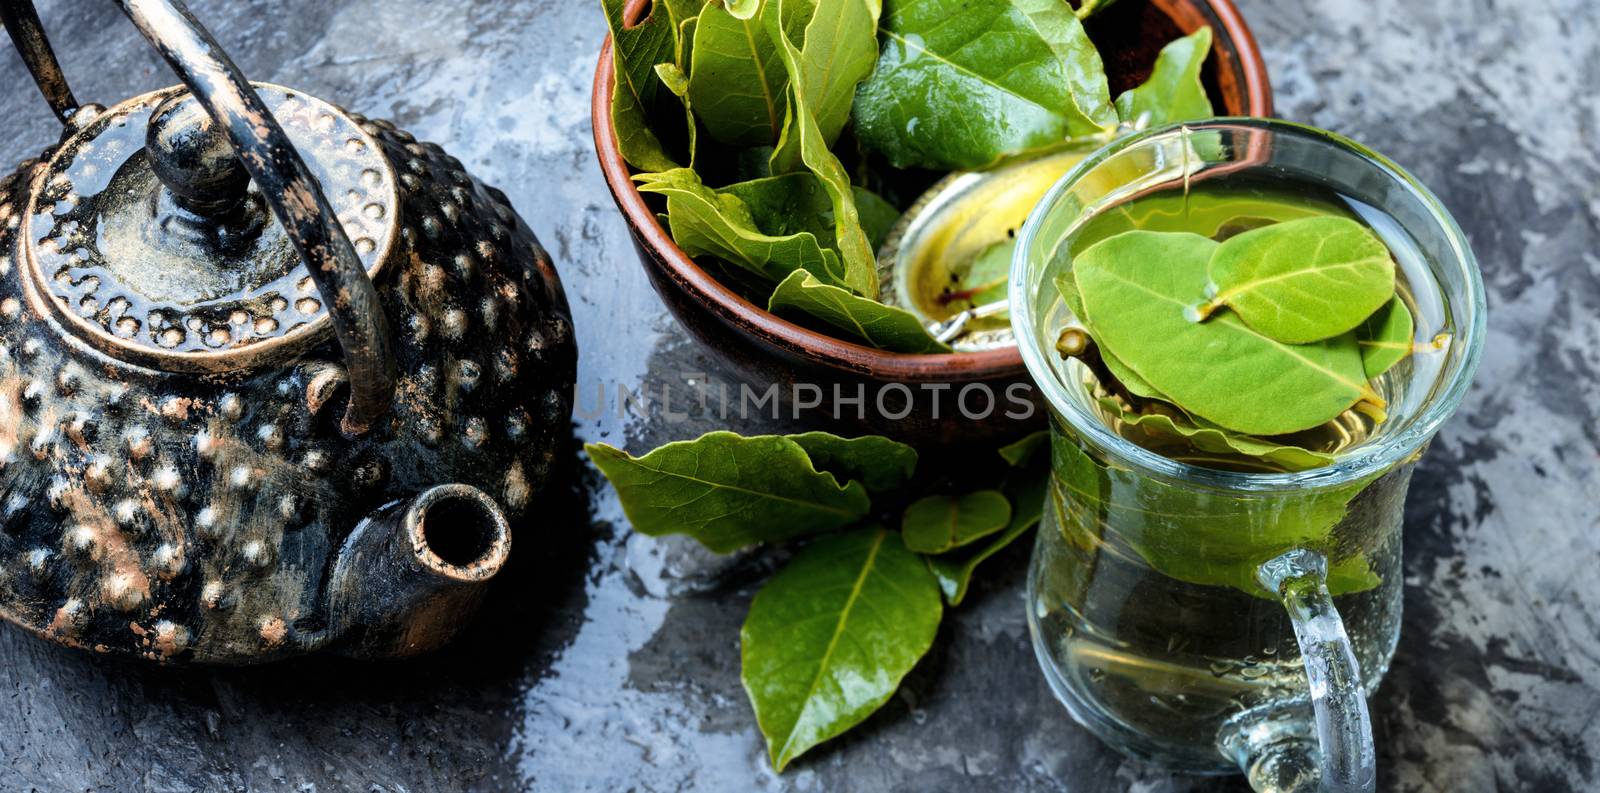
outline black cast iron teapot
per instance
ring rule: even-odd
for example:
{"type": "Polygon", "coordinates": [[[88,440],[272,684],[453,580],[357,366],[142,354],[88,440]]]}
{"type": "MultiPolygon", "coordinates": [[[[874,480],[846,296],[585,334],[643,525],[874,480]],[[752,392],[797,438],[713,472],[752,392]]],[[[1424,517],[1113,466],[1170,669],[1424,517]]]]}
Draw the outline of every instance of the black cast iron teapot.
{"type": "Polygon", "coordinates": [[[100,652],[171,662],[242,664],[324,649],[362,656],[410,655],[446,643],[509,556],[511,532],[541,491],[569,425],[576,357],[568,307],[550,258],[500,192],[477,181],[439,147],[290,88],[247,82],[210,36],[177,0],[115,0],[186,84],[131,98],[109,108],[74,101],[29,0],[0,0],[0,17],[65,130],[60,142],[0,181],[0,616],[50,640],[100,652]]]}

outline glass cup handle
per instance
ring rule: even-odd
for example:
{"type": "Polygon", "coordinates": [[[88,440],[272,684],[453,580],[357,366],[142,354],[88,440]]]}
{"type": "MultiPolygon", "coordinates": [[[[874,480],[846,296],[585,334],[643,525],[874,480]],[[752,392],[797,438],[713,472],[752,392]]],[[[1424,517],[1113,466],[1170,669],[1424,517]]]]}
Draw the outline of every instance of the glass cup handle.
{"type": "Polygon", "coordinates": [[[1369,793],[1375,790],[1375,750],[1363,679],[1346,630],[1327,587],[1327,560],[1319,553],[1305,549],[1294,549],[1263,563],[1256,572],[1257,581],[1266,589],[1278,594],[1291,619],[1309,684],[1315,743],[1310,742],[1306,725],[1256,723],[1250,734],[1237,734],[1230,742],[1254,789],[1266,793],[1321,791],[1328,793],[1369,793]]]}

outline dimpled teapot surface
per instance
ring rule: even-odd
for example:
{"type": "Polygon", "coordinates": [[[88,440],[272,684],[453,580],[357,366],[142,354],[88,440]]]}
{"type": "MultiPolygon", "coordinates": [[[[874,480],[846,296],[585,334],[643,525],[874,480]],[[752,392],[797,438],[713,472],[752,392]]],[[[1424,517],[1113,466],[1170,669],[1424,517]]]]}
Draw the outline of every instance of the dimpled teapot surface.
{"type": "Polygon", "coordinates": [[[290,89],[246,82],[181,4],[167,0],[118,0],[187,83],[103,108],[74,102],[27,2],[0,0],[0,15],[66,130],[60,143],[0,181],[0,615],[50,640],[95,651],[172,662],[247,664],[324,649],[362,656],[412,655],[446,643],[511,552],[511,525],[520,525],[550,472],[569,420],[576,358],[566,300],[548,256],[499,191],[482,185],[436,145],[290,89]]]}

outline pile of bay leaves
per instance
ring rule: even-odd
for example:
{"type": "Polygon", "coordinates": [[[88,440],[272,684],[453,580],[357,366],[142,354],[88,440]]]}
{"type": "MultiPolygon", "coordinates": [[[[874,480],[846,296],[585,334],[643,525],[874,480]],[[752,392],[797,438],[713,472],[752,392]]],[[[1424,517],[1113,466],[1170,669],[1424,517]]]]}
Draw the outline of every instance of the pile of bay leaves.
{"type": "MultiPolygon", "coordinates": [[[[1101,399],[1101,406],[1123,423],[1155,436],[1180,437],[1200,451],[1253,458],[1276,470],[1302,470],[1333,462],[1322,435],[1295,435],[1321,426],[1353,409],[1381,422],[1386,402],[1371,382],[1412,351],[1413,318],[1396,291],[1396,267],[1387,245],[1363,224],[1345,217],[1319,215],[1265,225],[1219,241],[1189,232],[1130,230],[1096,243],[1074,258],[1072,268],[1056,278],[1063,300],[1085,326],[1103,367],[1102,383],[1122,399],[1101,399]]],[[[1068,327],[1057,345],[1065,355],[1087,349],[1068,327]]]]}
{"type": "Polygon", "coordinates": [[[656,0],[647,18],[630,28],[624,24],[623,0],[602,0],[614,42],[615,87],[611,111],[619,147],[643,193],[658,197],[675,244],[736,289],[785,317],[882,349],[906,353],[948,352],[911,313],[879,302],[875,252],[918,183],[906,174],[982,168],[1110,136],[1120,120],[1154,123],[1210,117],[1213,109],[1198,76],[1212,44],[1207,28],[1166,45],[1146,82],[1111,101],[1102,61],[1081,21],[1107,2],[1086,2],[1076,10],[1065,0],[656,0]]]}

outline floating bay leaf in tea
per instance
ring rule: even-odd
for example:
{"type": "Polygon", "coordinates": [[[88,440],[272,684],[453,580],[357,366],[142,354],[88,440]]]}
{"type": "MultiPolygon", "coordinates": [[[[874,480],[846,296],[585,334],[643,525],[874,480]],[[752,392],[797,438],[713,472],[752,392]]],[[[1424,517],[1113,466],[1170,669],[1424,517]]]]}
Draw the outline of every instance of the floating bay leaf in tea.
{"type": "Polygon", "coordinates": [[[855,295],[848,290],[823,283],[808,272],[796,272],[779,284],[769,300],[769,311],[790,316],[797,312],[817,318],[855,338],[882,349],[898,352],[915,353],[949,352],[950,348],[932,337],[919,319],[910,312],[855,295]]]}
{"type": "Polygon", "coordinates": [[[1370,378],[1376,378],[1410,354],[1414,346],[1414,320],[1403,300],[1397,296],[1365,320],[1356,332],[1366,374],[1370,378]]]}
{"type": "Polygon", "coordinates": [[[1197,234],[1131,231],[1108,238],[1086,250],[1074,260],[1074,276],[1093,338],[1161,393],[1188,412],[1236,432],[1257,435],[1278,435],[1306,429],[1325,423],[1363,399],[1381,401],[1368,384],[1354,334],[1306,345],[1289,345],[1256,332],[1231,312],[1220,312],[1204,323],[1190,320],[1189,313],[1207,283],[1207,265],[1219,244],[1197,234]]]}
{"type": "Polygon", "coordinates": [[[1147,126],[1156,126],[1173,122],[1210,118],[1215,115],[1208,95],[1200,79],[1202,67],[1211,50],[1212,32],[1207,25],[1188,36],[1172,41],[1163,47],[1146,82],[1121,94],[1114,103],[1123,121],[1133,122],[1148,114],[1147,126]]]}
{"type": "Polygon", "coordinates": [[[895,167],[976,168],[992,165],[1008,156],[1060,147],[1070,139],[1099,133],[1117,123],[1100,57],[1069,5],[1061,0],[892,0],[885,5],[881,28],[884,44],[875,69],[857,92],[853,117],[858,135],[865,145],[884,154],[895,167]]]}
{"type": "Polygon", "coordinates": [[[941,494],[924,497],[907,507],[902,518],[901,533],[907,548],[921,554],[937,554],[966,545],[1004,528],[1010,520],[1011,506],[1003,494],[996,490],[980,490],[959,496],[941,494]]]}
{"type": "Polygon", "coordinates": [[[1220,427],[1199,424],[1185,416],[1154,412],[1135,412],[1126,410],[1113,399],[1099,399],[1101,408],[1126,426],[1122,434],[1136,441],[1143,438],[1146,442],[1140,445],[1159,444],[1163,439],[1178,440],[1196,450],[1224,455],[1241,455],[1262,460],[1272,468],[1290,471],[1306,470],[1332,464],[1334,455],[1239,434],[1220,427]]]}
{"type": "Polygon", "coordinates": [[[1277,223],[1241,233],[1223,242],[1210,260],[1211,298],[1198,308],[1202,319],[1224,304],[1257,331],[1276,340],[1291,343],[1305,343],[1331,338],[1352,330],[1392,298],[1395,291],[1395,265],[1385,244],[1368,227],[1348,218],[1321,216],[1277,223]]]}
{"type": "Polygon", "coordinates": [[[741,632],[742,680],[767,743],[772,766],[780,772],[798,755],[859,723],[890,698],[903,678],[931,646],[943,613],[939,586],[921,557],[907,550],[891,531],[870,527],[818,538],[799,551],[755,596],[741,632]]]}
{"type": "Polygon", "coordinates": [[[782,436],[745,437],[719,430],[694,440],[666,444],[637,459],[607,444],[586,444],[589,457],[615,487],[627,518],[636,530],[649,535],[688,534],[716,553],[725,553],[756,543],[778,541],[844,527],[860,520],[870,508],[867,493],[858,481],[841,485],[833,474],[817,471],[800,445],[782,436]]]}
{"type": "Polygon", "coordinates": [[[785,436],[804,449],[817,470],[833,473],[842,480],[859,480],[870,493],[888,492],[906,483],[914,474],[918,459],[917,452],[910,446],[882,436],[864,436],[853,438],[845,438],[825,432],[815,431],[785,436]]]}

